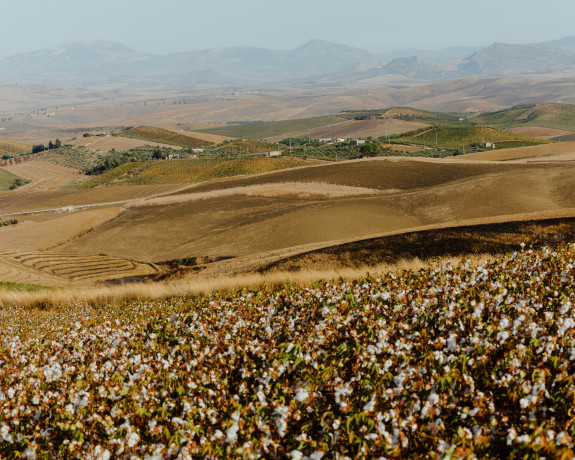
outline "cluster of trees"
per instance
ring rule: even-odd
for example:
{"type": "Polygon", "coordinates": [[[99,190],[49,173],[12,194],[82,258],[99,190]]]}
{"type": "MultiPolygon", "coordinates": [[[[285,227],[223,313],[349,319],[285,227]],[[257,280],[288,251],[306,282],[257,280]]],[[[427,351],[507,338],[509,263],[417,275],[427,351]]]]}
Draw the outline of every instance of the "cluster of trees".
{"type": "Polygon", "coordinates": [[[27,184],[31,182],[30,181],[25,179],[19,178],[18,178],[14,180],[14,182],[10,185],[9,189],[12,190],[13,190],[19,187],[27,184]]]}
{"type": "Polygon", "coordinates": [[[33,144],[32,153],[39,153],[48,150],[57,149],[61,147],[62,145],[60,139],[56,139],[55,142],[49,141],[48,147],[47,147],[42,144],[34,145],[33,144]]]}
{"type": "Polygon", "coordinates": [[[14,225],[18,224],[18,220],[16,219],[9,219],[11,220],[4,221],[0,221],[0,227],[12,225],[14,225]]]}

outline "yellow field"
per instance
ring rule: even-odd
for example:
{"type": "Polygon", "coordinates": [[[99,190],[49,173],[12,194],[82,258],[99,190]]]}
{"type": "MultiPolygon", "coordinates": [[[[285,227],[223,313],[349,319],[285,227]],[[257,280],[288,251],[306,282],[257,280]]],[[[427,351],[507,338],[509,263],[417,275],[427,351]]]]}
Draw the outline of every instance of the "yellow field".
{"type": "Polygon", "coordinates": [[[0,140],[0,156],[5,155],[15,155],[26,154],[31,153],[32,149],[30,145],[23,144],[18,142],[14,142],[5,140],[0,140]]]}
{"type": "Polygon", "coordinates": [[[30,160],[12,166],[8,166],[1,168],[7,171],[18,176],[33,181],[19,190],[55,190],[61,187],[77,183],[84,181],[87,177],[82,175],[75,169],[53,164],[35,160],[30,160]]]}
{"type": "Polygon", "coordinates": [[[70,142],[72,144],[76,146],[83,146],[88,149],[92,150],[109,151],[113,149],[118,151],[127,150],[144,146],[163,147],[177,149],[181,149],[181,147],[172,145],[130,138],[110,136],[103,137],[93,136],[94,137],[80,138],[70,142]]]}

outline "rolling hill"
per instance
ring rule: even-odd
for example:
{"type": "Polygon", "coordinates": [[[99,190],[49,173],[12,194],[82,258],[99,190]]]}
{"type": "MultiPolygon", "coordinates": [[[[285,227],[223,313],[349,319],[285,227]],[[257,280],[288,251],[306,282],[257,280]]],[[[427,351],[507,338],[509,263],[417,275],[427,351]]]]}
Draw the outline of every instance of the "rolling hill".
{"type": "Polygon", "coordinates": [[[281,136],[286,137],[291,133],[326,126],[337,124],[346,121],[346,119],[335,115],[333,116],[328,116],[289,120],[268,122],[259,122],[240,124],[203,130],[201,132],[239,138],[257,139],[261,139],[281,136]]]}
{"type": "Polygon", "coordinates": [[[495,112],[480,114],[471,118],[470,121],[475,124],[485,126],[502,129],[511,127],[530,126],[575,131],[575,105],[553,103],[555,104],[532,104],[513,107],[495,112]]]}
{"type": "Polygon", "coordinates": [[[458,149],[476,147],[481,147],[483,143],[490,143],[494,144],[496,149],[528,146],[550,143],[548,141],[492,128],[466,127],[436,126],[429,128],[424,128],[418,132],[412,134],[408,133],[394,138],[389,142],[412,144],[449,149],[458,149]]]}
{"type": "Polygon", "coordinates": [[[173,145],[186,148],[197,148],[205,146],[213,145],[213,143],[207,140],[199,139],[180,133],[160,128],[149,126],[142,126],[122,131],[116,134],[117,136],[130,138],[162,144],[173,145]]]}

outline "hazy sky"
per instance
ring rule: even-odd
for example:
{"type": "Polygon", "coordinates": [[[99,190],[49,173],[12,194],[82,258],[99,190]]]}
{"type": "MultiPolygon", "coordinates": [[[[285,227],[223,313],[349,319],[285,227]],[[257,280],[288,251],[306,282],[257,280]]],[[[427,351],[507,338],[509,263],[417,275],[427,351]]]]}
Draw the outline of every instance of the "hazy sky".
{"type": "Polygon", "coordinates": [[[511,43],[533,43],[575,35],[575,0],[353,0],[46,0],[0,0],[0,55],[8,55],[74,40],[102,39],[120,42],[139,51],[162,54],[199,49],[245,45],[281,49],[292,49],[314,38],[360,47],[375,52],[407,48],[431,49],[452,46],[485,46],[497,41],[511,43]]]}

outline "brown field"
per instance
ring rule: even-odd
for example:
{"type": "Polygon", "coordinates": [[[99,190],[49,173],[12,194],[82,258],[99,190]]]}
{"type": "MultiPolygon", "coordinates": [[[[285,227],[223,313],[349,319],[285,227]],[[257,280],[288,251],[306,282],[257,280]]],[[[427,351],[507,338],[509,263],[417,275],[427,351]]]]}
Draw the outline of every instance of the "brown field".
{"type": "Polygon", "coordinates": [[[157,127],[164,129],[180,134],[186,135],[193,138],[203,140],[212,143],[216,145],[220,144],[228,140],[232,140],[236,138],[231,137],[199,132],[194,131],[195,129],[199,130],[204,129],[209,129],[213,128],[218,127],[218,125],[208,124],[197,124],[193,125],[186,125],[186,129],[183,129],[182,126],[176,125],[160,125],[157,127]]]}
{"type": "Polygon", "coordinates": [[[35,160],[31,160],[18,164],[1,168],[24,179],[30,180],[33,182],[20,188],[19,192],[23,191],[38,190],[56,190],[61,187],[82,182],[88,178],[82,175],[75,169],[35,160]]]}
{"type": "Polygon", "coordinates": [[[521,127],[507,128],[507,132],[508,131],[515,133],[543,139],[551,139],[562,136],[568,135],[572,135],[574,132],[557,129],[538,127],[529,126],[527,127],[521,127]]]}
{"type": "Polygon", "coordinates": [[[482,161],[500,161],[519,160],[540,158],[551,161],[553,159],[569,161],[571,159],[571,155],[575,154],[575,142],[562,142],[557,143],[524,147],[509,149],[504,149],[475,153],[459,156],[458,158],[463,160],[482,161]]]}
{"type": "Polygon", "coordinates": [[[141,140],[136,139],[112,136],[98,137],[100,136],[92,136],[86,138],[82,137],[69,142],[76,146],[83,146],[89,149],[102,151],[119,150],[127,150],[144,146],[161,147],[176,149],[180,149],[182,147],[165,144],[141,140]]]}
{"type": "Polygon", "coordinates": [[[281,139],[289,137],[308,137],[315,139],[340,137],[347,138],[357,138],[378,137],[389,135],[399,134],[429,126],[424,123],[406,121],[391,119],[371,119],[369,120],[351,120],[322,127],[288,133],[284,135],[271,137],[264,139],[270,142],[279,142],[281,139]]]}
{"type": "Polygon", "coordinates": [[[105,253],[119,257],[132,257],[139,260],[154,261],[184,257],[205,257],[216,258],[245,257],[305,245],[364,238],[373,235],[472,219],[490,219],[498,216],[562,210],[575,204],[575,187],[570,169],[552,165],[499,164],[429,161],[387,161],[378,159],[304,168],[199,185],[185,190],[186,194],[285,182],[317,182],[319,177],[325,183],[350,187],[361,187],[388,192],[371,196],[294,196],[289,187],[278,187],[274,194],[248,196],[244,194],[204,196],[196,200],[184,198],[171,204],[131,207],[117,218],[56,249],[63,252],[105,253]]]}
{"type": "MultiPolygon", "coordinates": [[[[213,180],[191,186],[174,185],[101,187],[87,190],[20,190],[0,193],[0,215],[24,211],[71,208],[67,211],[18,216],[19,225],[0,228],[0,279],[55,285],[88,285],[112,279],[168,274],[160,262],[178,259],[190,259],[170,276],[212,277],[237,275],[258,271],[301,269],[307,264],[314,270],[338,267],[357,268],[358,261],[394,264],[404,259],[460,254],[468,243],[471,252],[480,253],[503,250],[534,230],[525,230],[529,226],[504,231],[495,226],[510,221],[525,221],[545,217],[574,217],[575,200],[574,161],[569,162],[571,147],[566,144],[552,144],[509,151],[485,152],[501,155],[496,159],[525,158],[525,149],[540,149],[529,154],[538,163],[516,162],[473,161],[473,156],[440,159],[381,158],[311,165],[253,175],[213,180]],[[83,205],[98,205],[93,208],[77,208],[83,205]]],[[[571,232],[567,227],[540,224],[558,234],[571,232]]]]}
{"type": "Polygon", "coordinates": [[[48,250],[52,247],[60,245],[76,235],[84,233],[115,217],[121,212],[121,208],[100,208],[81,212],[67,213],[50,213],[44,216],[20,217],[18,225],[0,228],[0,278],[4,281],[23,282],[47,285],[66,286],[73,284],[88,284],[109,279],[157,274],[158,270],[152,265],[99,255],[71,254],[62,255],[50,254],[48,250]]]}
{"type": "Polygon", "coordinates": [[[130,201],[164,194],[176,191],[183,187],[180,185],[145,185],[141,186],[122,186],[82,190],[31,191],[19,190],[4,192],[0,192],[0,217],[12,213],[22,213],[28,211],[34,211],[61,208],[71,206],[93,205],[101,203],[109,203],[130,201]]]}

